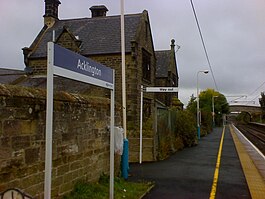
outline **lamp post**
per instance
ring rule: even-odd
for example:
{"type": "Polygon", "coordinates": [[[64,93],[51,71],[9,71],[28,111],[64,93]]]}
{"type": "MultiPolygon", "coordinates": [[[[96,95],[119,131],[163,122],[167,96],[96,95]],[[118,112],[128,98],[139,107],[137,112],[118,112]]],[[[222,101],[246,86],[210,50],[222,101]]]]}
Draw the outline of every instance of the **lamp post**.
{"type": "Polygon", "coordinates": [[[122,164],[121,162],[122,171],[121,173],[123,178],[126,179],[128,178],[129,162],[129,143],[127,137],[127,125],[126,106],[126,76],[125,49],[125,27],[124,22],[125,24],[124,11],[124,1],[126,0],[120,0],[121,14],[121,48],[122,68],[122,97],[123,117],[123,122],[124,138],[123,153],[121,159],[122,164]]]}
{"type": "Polygon", "coordinates": [[[213,128],[215,125],[215,113],[214,110],[215,112],[214,107],[214,98],[219,97],[217,96],[212,96],[212,112],[213,124],[213,128]]]}
{"type": "Polygon", "coordinates": [[[199,78],[199,73],[203,73],[206,74],[210,71],[206,70],[200,70],[202,71],[198,71],[197,74],[197,127],[198,141],[200,138],[200,117],[199,102],[199,80],[198,76],[199,78]]]}

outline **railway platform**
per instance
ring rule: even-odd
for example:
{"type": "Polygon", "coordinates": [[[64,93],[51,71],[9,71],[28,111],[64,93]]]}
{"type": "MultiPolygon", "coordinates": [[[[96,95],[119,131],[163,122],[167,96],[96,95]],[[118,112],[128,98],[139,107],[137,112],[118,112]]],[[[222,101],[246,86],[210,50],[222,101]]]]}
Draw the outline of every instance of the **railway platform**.
{"type": "Polygon", "coordinates": [[[144,196],[144,199],[179,199],[192,199],[209,198],[228,199],[232,198],[245,199],[253,198],[254,199],[265,198],[265,182],[263,174],[263,168],[255,165],[265,165],[265,160],[259,159],[258,163],[254,163],[254,159],[258,159],[253,153],[252,157],[248,154],[251,149],[246,149],[249,143],[245,142],[236,129],[231,126],[226,126],[223,128],[215,128],[212,133],[200,139],[197,146],[185,149],[176,153],[169,158],[162,161],[130,165],[130,181],[151,181],[155,182],[155,187],[149,193],[144,196]]]}

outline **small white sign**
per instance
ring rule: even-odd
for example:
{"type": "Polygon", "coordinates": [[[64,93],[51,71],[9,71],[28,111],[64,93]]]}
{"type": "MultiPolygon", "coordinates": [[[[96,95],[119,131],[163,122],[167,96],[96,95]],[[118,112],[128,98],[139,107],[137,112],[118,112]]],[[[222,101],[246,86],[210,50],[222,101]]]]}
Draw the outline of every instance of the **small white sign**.
{"type": "Polygon", "coordinates": [[[178,92],[178,87],[146,87],[145,90],[145,92],[178,92]]]}

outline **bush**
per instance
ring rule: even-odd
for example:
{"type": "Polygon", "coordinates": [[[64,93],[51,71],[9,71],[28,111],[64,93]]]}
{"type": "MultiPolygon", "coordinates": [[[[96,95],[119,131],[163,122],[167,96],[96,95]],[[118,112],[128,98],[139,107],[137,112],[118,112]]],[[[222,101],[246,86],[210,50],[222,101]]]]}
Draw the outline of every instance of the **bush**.
{"type": "Polygon", "coordinates": [[[159,143],[158,159],[160,160],[167,159],[165,158],[169,157],[172,152],[171,147],[172,141],[173,140],[169,138],[171,137],[165,136],[164,136],[160,138],[159,143]]]}
{"type": "Polygon", "coordinates": [[[241,112],[237,117],[237,119],[236,117],[237,122],[245,124],[249,123],[251,120],[251,115],[249,113],[245,112],[241,112]]]}
{"type": "Polygon", "coordinates": [[[196,120],[192,114],[188,111],[186,110],[182,110],[184,111],[177,111],[176,118],[176,137],[178,136],[182,138],[184,146],[185,146],[189,147],[194,145],[197,144],[196,127],[196,120]]]}
{"type": "Polygon", "coordinates": [[[204,110],[202,110],[202,114],[201,119],[202,119],[201,124],[201,136],[205,136],[206,135],[210,132],[212,131],[212,113],[208,111],[204,110]]]}
{"type": "Polygon", "coordinates": [[[158,136],[157,134],[158,140],[158,160],[162,160],[168,158],[172,151],[171,150],[172,140],[171,138],[173,133],[172,132],[170,128],[168,123],[169,115],[169,111],[167,110],[159,110],[158,113],[157,130],[158,136]]]}

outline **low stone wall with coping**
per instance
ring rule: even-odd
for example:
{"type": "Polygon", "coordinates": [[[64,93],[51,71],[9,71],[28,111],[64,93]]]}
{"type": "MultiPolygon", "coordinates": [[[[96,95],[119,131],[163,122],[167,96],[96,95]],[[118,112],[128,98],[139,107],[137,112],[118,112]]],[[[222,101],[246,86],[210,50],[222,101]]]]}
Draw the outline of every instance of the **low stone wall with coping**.
{"type": "MultiPolygon", "coordinates": [[[[70,192],[76,182],[81,180],[90,181],[97,181],[102,173],[109,173],[110,134],[108,127],[110,124],[110,100],[106,98],[95,98],[61,92],[54,92],[54,99],[53,140],[52,198],[60,198],[66,193],[70,192]]],[[[37,198],[43,198],[44,183],[45,151],[46,99],[46,90],[7,85],[0,84],[0,193],[9,188],[18,188],[37,198]]],[[[118,126],[121,120],[119,112],[116,112],[115,121],[118,126]]],[[[116,167],[120,167],[116,161],[116,167]]]]}

